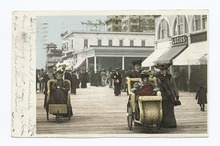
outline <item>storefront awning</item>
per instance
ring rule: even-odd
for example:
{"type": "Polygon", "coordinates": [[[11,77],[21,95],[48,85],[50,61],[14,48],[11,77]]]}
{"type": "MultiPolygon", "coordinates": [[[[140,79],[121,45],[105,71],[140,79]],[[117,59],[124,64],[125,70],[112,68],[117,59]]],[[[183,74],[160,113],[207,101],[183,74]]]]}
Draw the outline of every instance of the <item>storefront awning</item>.
{"type": "Polygon", "coordinates": [[[75,69],[86,65],[86,58],[82,58],[76,61],[78,62],[75,64],[73,68],[75,68],[75,69]]]}
{"type": "Polygon", "coordinates": [[[174,59],[180,54],[187,48],[187,45],[180,45],[182,46],[178,46],[172,47],[161,55],[158,59],[154,61],[154,64],[161,63],[161,64],[166,63],[172,63],[173,58],[174,59]]]}
{"type": "Polygon", "coordinates": [[[168,48],[162,48],[160,49],[156,49],[152,54],[151,53],[149,57],[145,59],[142,63],[142,67],[149,67],[154,65],[154,61],[158,58],[165,52],[170,49],[168,48]]]}
{"type": "Polygon", "coordinates": [[[195,43],[190,44],[189,47],[176,58],[173,61],[173,65],[196,65],[207,64],[208,48],[208,43],[206,40],[205,42],[201,42],[195,43]]]}

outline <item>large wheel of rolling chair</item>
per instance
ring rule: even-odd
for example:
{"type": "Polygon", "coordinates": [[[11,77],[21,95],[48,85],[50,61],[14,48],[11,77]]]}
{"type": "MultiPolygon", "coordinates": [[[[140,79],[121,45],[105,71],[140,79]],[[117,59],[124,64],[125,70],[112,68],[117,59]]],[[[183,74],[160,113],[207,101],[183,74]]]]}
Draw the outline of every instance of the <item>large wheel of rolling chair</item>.
{"type": "Polygon", "coordinates": [[[68,118],[70,121],[71,115],[71,106],[68,106],[68,118]]]}
{"type": "Polygon", "coordinates": [[[49,119],[49,112],[47,110],[47,122],[49,119]]]}
{"type": "Polygon", "coordinates": [[[56,118],[56,122],[59,123],[59,111],[57,111],[56,118]]]}
{"type": "Polygon", "coordinates": [[[127,122],[129,130],[133,129],[132,128],[133,122],[132,110],[131,106],[127,106],[127,122]]]}

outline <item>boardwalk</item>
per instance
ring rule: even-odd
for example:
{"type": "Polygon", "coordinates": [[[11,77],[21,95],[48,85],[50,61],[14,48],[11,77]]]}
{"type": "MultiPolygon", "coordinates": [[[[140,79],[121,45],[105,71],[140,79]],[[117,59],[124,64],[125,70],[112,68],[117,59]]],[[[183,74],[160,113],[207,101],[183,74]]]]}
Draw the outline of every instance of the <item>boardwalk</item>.
{"type": "Polygon", "coordinates": [[[46,120],[46,114],[44,109],[42,108],[44,97],[42,93],[37,93],[37,135],[45,134],[52,137],[57,134],[62,137],[72,136],[81,137],[96,136],[101,137],[106,135],[110,136],[131,137],[140,137],[144,136],[149,137],[167,136],[176,137],[207,137],[207,106],[204,113],[200,109],[195,99],[195,93],[180,92],[180,98],[183,105],[175,107],[175,111],[178,127],[173,129],[163,128],[156,130],[151,134],[147,128],[138,127],[134,127],[132,131],[128,130],[126,116],[126,105],[128,97],[124,91],[121,96],[114,96],[112,88],[105,87],[89,87],[85,89],[77,89],[77,95],[71,95],[71,101],[73,109],[74,114],[70,121],[63,119],[58,123],[55,122],[55,118],[52,114],[49,121],[46,120]]]}

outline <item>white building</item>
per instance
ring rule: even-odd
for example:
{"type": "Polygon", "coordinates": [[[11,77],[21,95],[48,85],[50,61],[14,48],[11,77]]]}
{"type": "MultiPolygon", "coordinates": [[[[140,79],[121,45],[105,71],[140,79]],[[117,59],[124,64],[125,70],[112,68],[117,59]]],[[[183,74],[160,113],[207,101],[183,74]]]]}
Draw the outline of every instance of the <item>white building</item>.
{"type": "Polygon", "coordinates": [[[158,63],[172,63],[170,70],[172,74],[176,70],[186,70],[188,74],[188,79],[189,81],[193,69],[201,69],[202,73],[207,75],[201,75],[205,77],[207,76],[208,49],[207,34],[207,14],[205,15],[163,15],[156,17],[155,22],[155,50],[143,63],[142,61],[142,66],[147,67],[151,67],[158,63]]]}
{"type": "Polygon", "coordinates": [[[154,48],[154,33],[132,32],[105,32],[91,31],[87,32],[79,31],[74,31],[63,36],[63,45],[64,55],[63,60],[68,60],[72,64],[72,68],[81,68],[92,71],[95,71],[103,69],[109,70],[117,68],[121,68],[123,70],[132,67],[131,61],[135,59],[140,59],[144,60],[153,52],[154,48]]]}

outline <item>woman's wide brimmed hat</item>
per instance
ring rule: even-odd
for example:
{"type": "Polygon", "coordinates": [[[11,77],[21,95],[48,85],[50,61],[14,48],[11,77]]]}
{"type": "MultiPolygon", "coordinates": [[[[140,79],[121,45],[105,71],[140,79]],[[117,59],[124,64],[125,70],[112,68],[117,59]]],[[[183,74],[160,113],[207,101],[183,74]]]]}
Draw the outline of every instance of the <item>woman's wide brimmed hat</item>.
{"type": "Polygon", "coordinates": [[[153,74],[152,70],[144,70],[139,74],[142,76],[148,77],[153,74]]]}
{"type": "Polygon", "coordinates": [[[58,68],[62,66],[63,68],[63,66],[67,67],[71,64],[67,61],[62,61],[64,62],[58,62],[56,65],[57,69],[58,68]]]}
{"type": "Polygon", "coordinates": [[[161,69],[165,69],[169,68],[172,64],[173,63],[156,63],[158,64],[154,65],[156,68],[161,69]]]}

